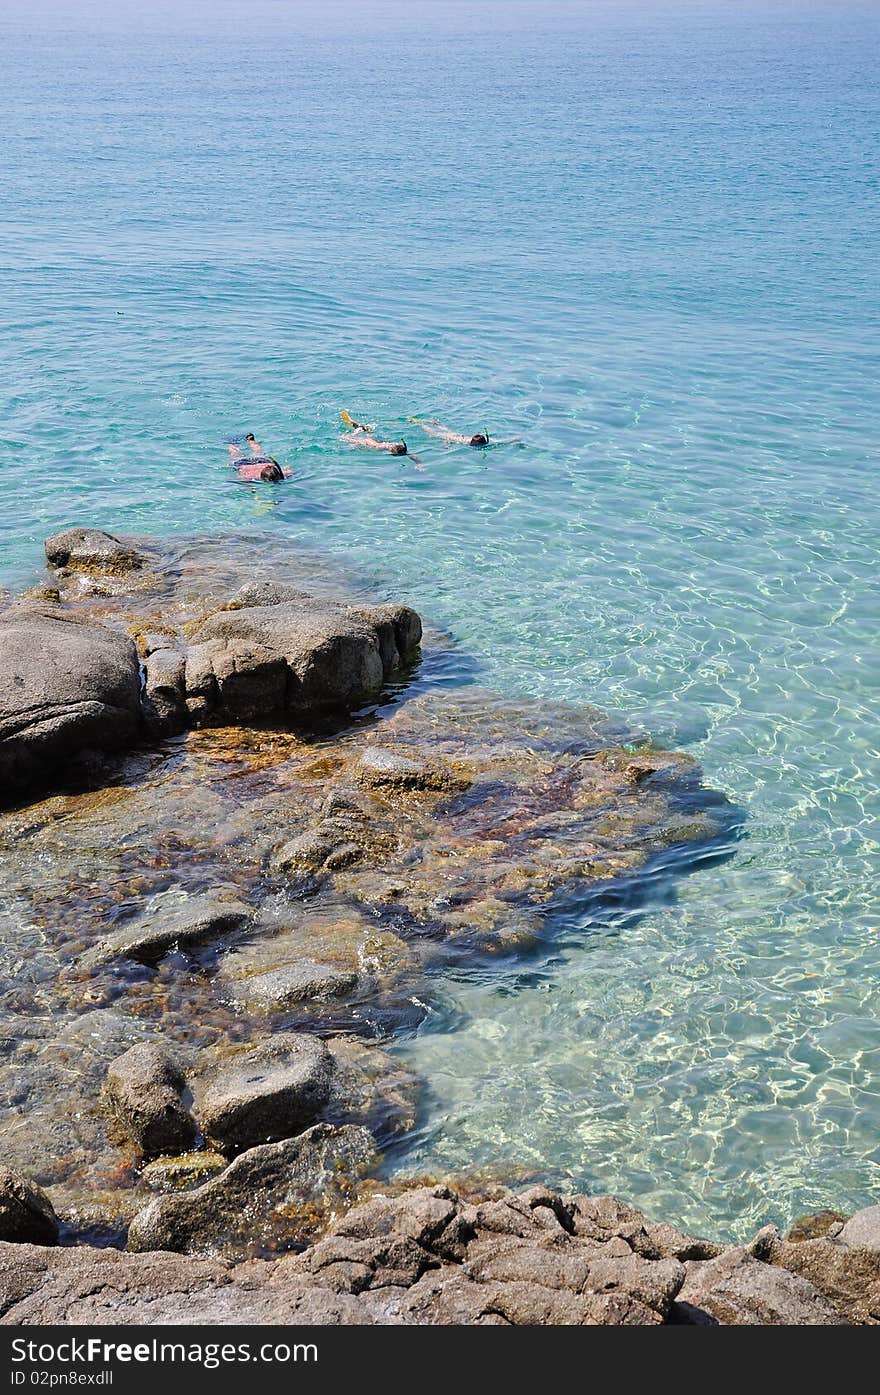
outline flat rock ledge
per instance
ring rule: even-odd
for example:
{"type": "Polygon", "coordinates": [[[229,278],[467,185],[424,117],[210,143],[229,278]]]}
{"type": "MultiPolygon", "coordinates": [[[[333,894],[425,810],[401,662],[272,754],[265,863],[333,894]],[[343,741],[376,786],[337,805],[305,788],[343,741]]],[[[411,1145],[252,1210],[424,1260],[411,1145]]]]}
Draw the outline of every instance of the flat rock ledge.
{"type": "MultiPolygon", "coordinates": [[[[472,1205],[444,1186],[417,1188],[394,1197],[379,1195],[340,1216],[323,1239],[300,1253],[234,1265],[219,1259],[152,1251],[140,1253],[0,1243],[0,1322],[5,1325],[243,1323],[438,1325],[846,1325],[880,1322],[880,1249],[851,1246],[834,1236],[793,1244],[767,1228],[749,1246],[724,1249],[648,1219],[613,1197],[562,1196],[541,1187],[472,1205]]],[[[185,1211],[184,1198],[157,1198],[150,1235],[170,1234],[185,1211]]],[[[268,1145],[262,1165],[272,1171],[287,1145],[268,1145]]],[[[210,1222],[209,1183],[202,1211],[210,1222]]],[[[322,1134],[314,1141],[325,1147],[332,1139],[322,1134]]]]}
{"type": "Polygon", "coordinates": [[[126,959],[149,965],[155,964],[172,950],[192,948],[249,925],[253,917],[253,910],[247,903],[206,894],[172,903],[160,898],[145,906],[136,917],[100,940],[80,959],[81,967],[93,969],[118,959],[126,959]]]}

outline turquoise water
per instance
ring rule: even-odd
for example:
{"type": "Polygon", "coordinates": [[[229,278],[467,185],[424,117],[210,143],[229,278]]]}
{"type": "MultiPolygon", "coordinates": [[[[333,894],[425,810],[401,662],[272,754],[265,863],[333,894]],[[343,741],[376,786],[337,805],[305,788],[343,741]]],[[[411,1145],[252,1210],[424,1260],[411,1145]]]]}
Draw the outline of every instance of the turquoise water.
{"type": "Polygon", "coordinates": [[[880,934],[876,907],[879,317],[877,9],[873,5],[701,4],[251,5],[215,2],[121,16],[102,4],[5,8],[0,22],[5,137],[1,145],[0,584],[21,585],[36,574],[43,535],[72,520],[158,534],[259,526],[331,552],[451,630],[486,682],[507,693],[595,702],[688,749],[747,815],[747,836],[729,862],[699,871],[636,914],[597,924],[563,921],[545,955],[522,969],[446,979],[426,1028],[396,1049],[432,1080],[425,1120],[395,1168],[444,1171],[517,1163],[589,1188],[613,1189],[663,1216],[718,1235],[822,1204],[854,1207],[880,1198],[880,934]],[[296,483],[273,496],[231,483],[221,438],[250,429],[296,473],[296,483]],[[340,441],[338,411],[344,405],[418,448],[424,469],[340,441]],[[428,441],[406,418],[421,413],[524,443],[481,453],[428,441]]]}

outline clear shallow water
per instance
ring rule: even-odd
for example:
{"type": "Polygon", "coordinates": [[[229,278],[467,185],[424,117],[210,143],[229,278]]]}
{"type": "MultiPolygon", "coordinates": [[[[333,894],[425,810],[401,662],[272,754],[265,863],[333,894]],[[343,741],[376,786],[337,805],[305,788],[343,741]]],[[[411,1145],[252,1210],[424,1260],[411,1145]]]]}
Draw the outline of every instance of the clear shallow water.
{"type": "Polygon", "coordinates": [[[3,324],[0,334],[0,584],[21,585],[35,574],[45,533],[72,520],[156,534],[262,526],[352,563],[453,631],[485,681],[503,692],[593,701],[690,750],[748,815],[747,838],[728,863],[701,870],[620,923],[561,922],[545,956],[521,969],[444,982],[445,1011],[397,1050],[432,1079],[424,1125],[392,1167],[413,1171],[521,1164],[590,1188],[615,1189],[659,1214],[720,1235],[821,1204],[855,1206],[880,1198],[880,942],[876,905],[878,421],[878,18],[871,6],[609,6],[329,7],[215,4],[119,19],[101,6],[3,12],[0,60],[9,102],[0,157],[3,324]],[[277,496],[233,485],[224,464],[222,437],[252,429],[297,475],[277,496]],[[409,438],[425,472],[339,441],[340,406],[409,438]],[[482,454],[424,441],[406,418],[419,413],[524,442],[482,454]]]}

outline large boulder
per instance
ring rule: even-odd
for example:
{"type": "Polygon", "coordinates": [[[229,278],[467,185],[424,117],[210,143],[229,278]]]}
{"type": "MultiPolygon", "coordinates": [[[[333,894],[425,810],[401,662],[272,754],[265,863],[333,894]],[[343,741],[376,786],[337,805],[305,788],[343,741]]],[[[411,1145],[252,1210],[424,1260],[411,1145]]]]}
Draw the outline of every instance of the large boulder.
{"type": "Polygon", "coordinates": [[[50,1200],[41,1189],[21,1174],[0,1165],[0,1241],[41,1245],[53,1245],[57,1243],[59,1232],[59,1224],[50,1200]]]}
{"type": "Polygon", "coordinates": [[[0,788],[14,791],[55,778],[68,760],[87,751],[117,751],[134,743],[140,731],[140,678],[136,647],[130,638],[99,624],[87,622],[54,607],[20,606],[0,613],[0,788]]]}
{"type": "Polygon", "coordinates": [[[304,598],[218,611],[203,622],[192,635],[185,666],[184,697],[192,720],[199,722],[243,722],[280,717],[304,724],[327,714],[350,711],[378,697],[385,682],[414,651],[421,637],[421,624],[415,612],[404,606],[350,607],[304,598]]]}
{"type": "Polygon", "coordinates": [[[309,1126],[329,1099],[335,1061],[324,1042],[307,1034],[286,1033],[274,1036],[257,1048],[241,1054],[215,1072],[206,1082],[200,1101],[199,1113],[204,1134],[222,1149],[230,1152],[295,1135],[309,1126]]]}
{"type": "Polygon", "coordinates": [[[54,567],[67,567],[79,570],[115,572],[124,572],[138,569],[143,563],[139,553],[129,545],[114,536],[95,528],[74,527],[47,538],[44,545],[47,562],[54,567]]]}
{"type": "Polygon", "coordinates": [[[250,1149],[237,1157],[222,1174],[198,1188],[181,1194],[158,1196],[134,1218],[129,1231],[129,1248],[134,1251],[165,1250],[196,1254],[226,1253],[239,1258],[243,1249],[270,1249],[303,1242],[324,1212],[337,1207],[354,1180],[375,1158],[373,1138],[365,1128],[351,1125],[339,1127],[319,1123],[298,1137],[250,1149]]]}
{"type": "Polygon", "coordinates": [[[152,1157],[165,1153],[182,1153],[192,1147],[197,1137],[196,1125],[181,1099],[185,1081],[182,1070],[166,1050],[148,1043],[140,1043],[133,1046],[109,1066],[105,1090],[107,1100],[123,1131],[143,1156],[152,1157]]]}

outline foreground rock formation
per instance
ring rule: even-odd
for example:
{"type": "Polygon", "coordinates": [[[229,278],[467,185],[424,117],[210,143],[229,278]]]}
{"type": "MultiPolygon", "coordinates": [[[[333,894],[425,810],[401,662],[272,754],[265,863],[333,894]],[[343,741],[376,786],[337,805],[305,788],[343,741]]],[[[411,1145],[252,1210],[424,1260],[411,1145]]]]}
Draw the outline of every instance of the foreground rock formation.
{"type": "Polygon", "coordinates": [[[721,1248],[648,1220],[639,1212],[610,1197],[561,1196],[541,1188],[470,1204],[443,1186],[415,1190],[396,1197],[379,1196],[340,1217],[321,1241],[301,1253],[236,1265],[163,1253],[121,1254],[115,1251],[0,1244],[0,1320],[4,1324],[91,1323],[158,1324],[205,1323],[567,1325],[834,1325],[880,1322],[880,1248],[851,1247],[830,1237],[797,1244],[764,1234],[749,1247],[721,1248]]]}

